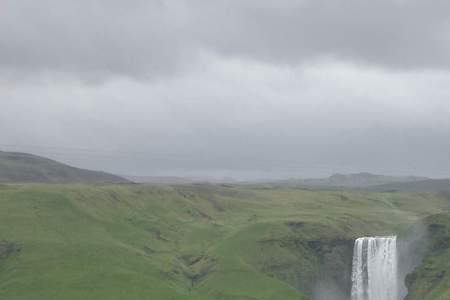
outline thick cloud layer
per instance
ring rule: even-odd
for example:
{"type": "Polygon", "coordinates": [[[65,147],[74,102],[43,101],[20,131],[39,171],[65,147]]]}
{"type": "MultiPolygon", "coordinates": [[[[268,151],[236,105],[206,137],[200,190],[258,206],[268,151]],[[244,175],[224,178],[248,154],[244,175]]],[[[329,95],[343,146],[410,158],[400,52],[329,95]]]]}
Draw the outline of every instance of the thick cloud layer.
{"type": "Polygon", "coordinates": [[[82,167],[99,168],[118,173],[160,175],[205,175],[247,177],[315,176],[338,172],[370,171],[379,173],[449,176],[450,124],[450,38],[449,34],[450,6],[447,1],[311,1],[236,1],[169,0],[165,1],[49,1],[4,0],[0,12],[0,147],[5,150],[19,150],[47,155],[82,167]]]}
{"type": "Polygon", "coordinates": [[[395,68],[430,69],[446,69],[450,67],[450,2],[443,0],[432,1],[420,0],[382,0],[378,1],[344,0],[331,1],[319,0],[296,1],[292,0],[247,0],[213,1],[191,0],[109,1],[69,0],[3,0],[0,12],[0,66],[4,69],[22,69],[33,72],[51,70],[73,73],[91,79],[119,75],[148,77],[169,74],[183,69],[185,65],[197,59],[202,48],[223,55],[262,60],[272,63],[295,64],[326,56],[395,68]]]}

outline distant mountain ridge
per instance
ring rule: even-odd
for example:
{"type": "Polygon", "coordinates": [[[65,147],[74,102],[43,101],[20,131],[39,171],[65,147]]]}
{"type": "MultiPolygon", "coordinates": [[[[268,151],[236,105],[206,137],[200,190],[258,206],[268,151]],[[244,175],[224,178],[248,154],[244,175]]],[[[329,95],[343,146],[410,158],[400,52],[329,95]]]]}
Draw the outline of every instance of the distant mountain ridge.
{"type": "Polygon", "coordinates": [[[46,158],[31,154],[14,152],[6,152],[0,151],[0,183],[89,183],[124,183],[129,182],[127,179],[111,174],[99,171],[94,171],[82,169],[66,165],[62,163],[46,158]]]}
{"type": "Polygon", "coordinates": [[[365,188],[366,191],[373,192],[407,192],[411,193],[430,192],[445,192],[450,198],[450,179],[430,179],[426,180],[423,180],[411,182],[399,182],[391,183],[380,185],[372,186],[365,188]]]}
{"type": "Polygon", "coordinates": [[[325,178],[313,179],[305,179],[303,183],[310,185],[338,186],[351,187],[372,186],[392,183],[405,182],[412,182],[425,180],[430,179],[425,177],[407,176],[390,176],[374,174],[363,172],[364,173],[344,174],[334,174],[329,177],[325,178]]]}
{"type": "Polygon", "coordinates": [[[362,173],[345,174],[337,173],[328,177],[322,178],[294,179],[280,181],[275,183],[283,185],[303,186],[322,187],[337,187],[358,188],[383,185],[385,184],[396,183],[416,182],[430,179],[425,177],[409,176],[390,176],[374,174],[364,172],[362,173]]]}
{"type": "Polygon", "coordinates": [[[169,176],[139,176],[123,175],[123,177],[137,183],[141,183],[162,184],[190,184],[199,182],[203,181],[198,179],[185,177],[169,176]]]}
{"type": "Polygon", "coordinates": [[[450,199],[450,179],[433,179],[425,177],[411,176],[390,176],[367,173],[341,174],[337,173],[325,178],[299,179],[294,179],[272,182],[274,185],[300,187],[323,189],[348,189],[369,192],[399,192],[422,193],[430,192],[431,193],[440,193],[450,199]]]}
{"type": "Polygon", "coordinates": [[[173,185],[182,184],[180,185],[189,184],[199,184],[203,183],[222,184],[227,184],[242,183],[244,182],[237,181],[230,177],[219,178],[209,177],[192,177],[170,176],[140,176],[126,175],[122,175],[122,177],[126,178],[136,183],[164,184],[173,185]]]}

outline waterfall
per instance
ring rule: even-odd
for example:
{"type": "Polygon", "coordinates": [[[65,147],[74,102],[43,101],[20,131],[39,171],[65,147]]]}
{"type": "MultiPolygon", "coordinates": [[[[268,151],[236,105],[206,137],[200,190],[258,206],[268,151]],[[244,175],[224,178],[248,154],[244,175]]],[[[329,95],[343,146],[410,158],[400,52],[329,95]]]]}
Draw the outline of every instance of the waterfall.
{"type": "Polygon", "coordinates": [[[388,237],[367,237],[359,238],[355,241],[353,259],[352,281],[351,300],[398,300],[397,281],[397,240],[396,236],[390,236],[388,237]]]}

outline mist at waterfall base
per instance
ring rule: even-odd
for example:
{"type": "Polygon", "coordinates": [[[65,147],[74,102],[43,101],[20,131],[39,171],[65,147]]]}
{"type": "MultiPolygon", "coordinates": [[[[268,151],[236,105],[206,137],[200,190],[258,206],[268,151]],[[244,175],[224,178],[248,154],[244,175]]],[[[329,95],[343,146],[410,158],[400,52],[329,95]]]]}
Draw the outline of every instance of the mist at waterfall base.
{"type": "MultiPolygon", "coordinates": [[[[424,255],[427,243],[426,232],[422,224],[416,224],[405,232],[401,233],[399,237],[394,236],[378,237],[368,237],[356,239],[354,244],[354,248],[351,261],[352,265],[347,268],[351,270],[351,276],[348,275],[349,270],[342,270],[342,277],[349,276],[348,280],[348,284],[344,285],[328,278],[322,278],[316,282],[313,292],[313,300],[403,300],[407,295],[407,288],[405,284],[405,279],[408,274],[412,273],[421,261],[424,255]],[[357,292],[355,286],[357,279],[355,274],[358,263],[368,259],[371,252],[371,269],[372,276],[382,276],[373,282],[371,287],[366,288],[372,288],[372,293],[369,297],[370,292],[366,291],[365,293],[357,292]],[[371,241],[371,247],[369,247],[369,241],[371,241]],[[359,257],[360,261],[355,261],[359,257]]],[[[367,284],[368,269],[364,269],[365,275],[360,274],[360,284],[367,284]]]]}
{"type": "Polygon", "coordinates": [[[399,293],[398,298],[400,300],[404,299],[407,295],[408,291],[405,282],[407,275],[412,273],[415,269],[422,261],[428,246],[428,238],[426,226],[420,222],[417,223],[406,232],[399,236],[397,240],[398,262],[398,282],[399,286],[398,293],[399,293]]]}

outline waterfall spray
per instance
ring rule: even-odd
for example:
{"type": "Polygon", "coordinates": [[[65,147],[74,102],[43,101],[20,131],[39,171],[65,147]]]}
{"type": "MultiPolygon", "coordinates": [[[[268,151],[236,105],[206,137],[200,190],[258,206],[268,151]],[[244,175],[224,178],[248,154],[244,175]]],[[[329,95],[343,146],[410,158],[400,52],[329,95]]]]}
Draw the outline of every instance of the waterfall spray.
{"type": "Polygon", "coordinates": [[[396,236],[390,236],[388,237],[367,237],[359,238],[355,241],[353,260],[351,300],[398,300],[397,281],[397,240],[396,236]]]}

